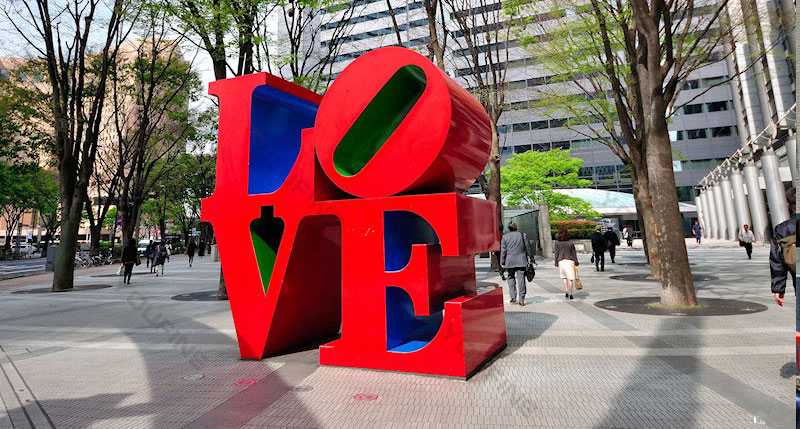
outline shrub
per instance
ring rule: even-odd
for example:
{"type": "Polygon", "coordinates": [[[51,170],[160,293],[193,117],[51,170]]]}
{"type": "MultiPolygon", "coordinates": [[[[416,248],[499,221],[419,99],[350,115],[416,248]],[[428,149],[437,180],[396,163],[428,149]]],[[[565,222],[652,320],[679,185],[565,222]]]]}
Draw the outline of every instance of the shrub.
{"type": "Polygon", "coordinates": [[[558,232],[563,228],[567,229],[570,239],[589,239],[591,234],[594,232],[597,226],[597,222],[584,220],[555,220],[551,222],[551,230],[554,238],[556,237],[558,232]]]}

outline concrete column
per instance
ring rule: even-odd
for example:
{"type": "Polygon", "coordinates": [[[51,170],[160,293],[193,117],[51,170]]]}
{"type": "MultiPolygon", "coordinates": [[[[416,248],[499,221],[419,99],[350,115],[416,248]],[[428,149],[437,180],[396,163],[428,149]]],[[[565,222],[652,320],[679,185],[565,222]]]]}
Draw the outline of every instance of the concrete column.
{"type": "Polygon", "coordinates": [[[798,183],[800,179],[798,178],[797,151],[796,133],[787,138],[785,146],[787,153],[787,158],[795,188],[798,188],[798,183]]]}
{"type": "Polygon", "coordinates": [[[717,181],[712,187],[712,194],[714,198],[714,204],[717,222],[717,232],[714,238],[722,240],[727,239],[728,236],[727,231],[728,224],[723,201],[723,194],[721,186],[717,181]]]}
{"type": "Polygon", "coordinates": [[[712,237],[712,233],[714,221],[711,207],[709,197],[709,193],[708,189],[702,189],[700,196],[702,203],[704,213],[703,236],[704,238],[708,239],[712,237]]]}
{"type": "Polygon", "coordinates": [[[753,229],[756,240],[762,241],[769,237],[768,228],[769,223],[767,217],[766,205],[759,184],[757,168],[752,160],[748,160],[743,170],[744,174],[745,182],[748,194],[748,199],[753,229]]]}
{"type": "Polygon", "coordinates": [[[727,231],[726,238],[730,240],[736,240],[740,226],[735,209],[732,195],[731,182],[727,176],[723,176],[720,182],[722,193],[722,201],[725,212],[727,231]]]}
{"type": "Polygon", "coordinates": [[[744,188],[744,180],[741,172],[738,168],[734,168],[729,174],[732,190],[733,199],[738,221],[739,221],[740,225],[747,224],[752,227],[750,214],[744,188]]]}
{"type": "Polygon", "coordinates": [[[780,178],[778,158],[770,147],[762,152],[761,161],[761,167],[766,186],[767,196],[767,201],[769,208],[770,216],[773,226],[777,225],[785,220],[789,219],[788,203],[786,198],[785,189],[780,178]]]}
{"type": "MultiPolygon", "coordinates": [[[[702,205],[702,201],[699,194],[695,198],[695,203],[697,214],[697,220],[701,226],[703,231],[705,231],[706,224],[705,221],[706,214],[702,205]]],[[[690,230],[690,232],[693,236],[693,231],[690,230]]]]}

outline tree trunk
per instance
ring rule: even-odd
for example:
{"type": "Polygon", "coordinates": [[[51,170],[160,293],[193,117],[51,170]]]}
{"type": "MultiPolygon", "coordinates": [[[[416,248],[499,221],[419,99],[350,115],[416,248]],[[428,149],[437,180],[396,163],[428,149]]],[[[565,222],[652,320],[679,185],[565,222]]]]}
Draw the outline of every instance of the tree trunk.
{"type": "Polygon", "coordinates": [[[492,136],[492,140],[489,163],[489,170],[488,191],[486,197],[487,200],[496,202],[496,215],[499,223],[503,222],[502,208],[503,210],[501,192],[500,155],[499,140],[496,129],[496,125],[493,121],[491,124],[492,136]]]}
{"type": "Polygon", "coordinates": [[[68,290],[73,288],[74,284],[75,255],[76,251],[78,234],[82,216],[83,202],[73,201],[65,215],[61,227],[61,233],[59,250],[54,260],[54,274],[51,290],[55,292],[68,290]]]}
{"type": "Polygon", "coordinates": [[[657,279],[661,279],[661,265],[657,262],[659,250],[656,244],[657,240],[655,238],[658,232],[653,210],[652,195],[650,189],[650,182],[647,171],[646,160],[640,159],[633,163],[633,191],[636,204],[637,210],[642,220],[643,244],[648,262],[650,266],[652,276],[657,279]]]}
{"type": "Polygon", "coordinates": [[[102,226],[102,222],[99,222],[95,225],[90,225],[90,251],[91,255],[98,255],[100,251],[100,246],[102,226]]]}
{"type": "Polygon", "coordinates": [[[653,209],[654,228],[657,237],[649,237],[653,247],[658,249],[657,261],[660,265],[661,295],[661,304],[669,306],[684,305],[695,306],[697,302],[683,231],[683,224],[678,204],[672,161],[672,148],[667,129],[667,122],[664,115],[652,115],[651,126],[647,134],[647,155],[646,155],[653,209]]]}

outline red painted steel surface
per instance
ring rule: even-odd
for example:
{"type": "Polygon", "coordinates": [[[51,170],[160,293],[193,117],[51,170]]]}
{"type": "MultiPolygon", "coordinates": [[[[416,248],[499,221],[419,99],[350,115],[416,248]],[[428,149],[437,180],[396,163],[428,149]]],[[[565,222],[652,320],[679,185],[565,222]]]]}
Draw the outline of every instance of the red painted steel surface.
{"type": "Polygon", "coordinates": [[[476,293],[473,254],[498,248],[498,226],[493,203],[463,196],[457,192],[469,186],[487,161],[491,137],[487,116],[475,99],[420,55],[402,48],[384,48],[366,55],[346,68],[322,100],[314,128],[303,130],[299,154],[283,185],[273,193],[249,195],[247,186],[250,139],[251,95],[257,86],[267,85],[316,104],[321,97],[264,72],[212,83],[209,92],[219,98],[219,135],[216,188],[212,196],[202,201],[202,220],[213,223],[242,358],[257,359],[286,351],[315,340],[341,336],[320,348],[320,363],[325,364],[465,377],[505,345],[506,335],[501,288],[476,293]],[[410,113],[360,173],[350,177],[340,176],[331,165],[333,150],[350,124],[385,82],[399,67],[413,64],[424,70],[428,86],[410,113]],[[408,353],[387,350],[387,291],[388,286],[401,287],[411,299],[416,316],[427,316],[444,309],[441,326],[424,347],[408,353]],[[408,211],[425,220],[437,235],[439,245],[413,244],[409,263],[402,270],[385,271],[384,214],[396,211],[408,211]],[[273,207],[275,218],[283,222],[283,230],[270,279],[261,279],[249,229],[265,207],[273,207]],[[433,190],[440,193],[408,194],[415,190],[433,190]]]}
{"type": "Polygon", "coordinates": [[[388,196],[418,190],[446,192],[466,190],[473,183],[488,161],[491,143],[491,129],[488,115],[475,98],[422,55],[400,47],[388,47],[372,51],[358,58],[334,81],[321,103],[314,129],[326,138],[318,140],[316,149],[320,164],[328,177],[341,189],[353,195],[364,197],[388,196]],[[349,177],[340,175],[333,166],[333,153],[339,142],[373,97],[398,69],[407,65],[415,65],[423,70],[427,83],[424,92],[399,126],[380,150],[358,174],[349,177]]]}

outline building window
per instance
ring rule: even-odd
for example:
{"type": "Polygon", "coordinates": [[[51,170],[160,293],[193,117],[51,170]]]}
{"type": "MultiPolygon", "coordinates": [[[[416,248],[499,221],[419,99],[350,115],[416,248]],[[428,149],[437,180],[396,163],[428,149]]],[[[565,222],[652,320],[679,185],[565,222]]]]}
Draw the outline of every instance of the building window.
{"type": "Polygon", "coordinates": [[[722,137],[731,136],[732,134],[732,128],[729,126],[725,126],[721,127],[717,127],[711,128],[711,133],[712,137],[722,137]]]}
{"type": "Polygon", "coordinates": [[[703,86],[705,87],[709,87],[720,84],[726,80],[728,76],[716,76],[718,77],[713,77],[705,79],[703,79],[703,86]]]}
{"type": "Polygon", "coordinates": [[[687,137],[689,140],[705,138],[707,137],[706,130],[707,129],[695,129],[691,130],[687,130],[687,137]]]}
{"type": "Polygon", "coordinates": [[[538,151],[549,151],[551,148],[550,143],[541,143],[539,144],[533,144],[533,150],[538,151]]]}
{"type": "Polygon", "coordinates": [[[680,130],[676,132],[676,141],[679,141],[684,139],[683,131],[681,130],[680,130]]]}
{"type": "Polygon", "coordinates": [[[513,124],[512,128],[514,132],[521,132],[530,130],[530,123],[525,122],[527,123],[521,123],[513,124]]]}
{"type": "Polygon", "coordinates": [[[700,83],[699,80],[695,79],[696,80],[687,80],[684,84],[683,89],[687,90],[692,89],[696,89],[700,87],[700,83]]]}
{"type": "Polygon", "coordinates": [[[510,90],[522,89],[526,88],[526,82],[527,81],[524,80],[520,81],[513,81],[508,83],[507,85],[507,89],[510,90]]]}
{"type": "Polygon", "coordinates": [[[519,146],[514,146],[514,153],[523,153],[531,150],[531,145],[517,145],[519,146]]]}
{"type": "Polygon", "coordinates": [[[527,84],[529,87],[533,87],[541,85],[547,84],[549,80],[549,76],[540,76],[542,77],[538,77],[532,78],[527,80],[527,84]]]}
{"type": "Polygon", "coordinates": [[[542,121],[537,121],[530,123],[531,129],[547,129],[548,127],[548,123],[547,119],[542,121]]]}
{"type": "Polygon", "coordinates": [[[697,114],[702,113],[702,104],[691,104],[684,106],[684,114],[688,115],[693,114],[697,114]]]}
{"type": "Polygon", "coordinates": [[[568,141],[558,141],[552,143],[552,148],[555,149],[564,149],[569,150],[570,148],[570,142],[568,141]]]}
{"type": "Polygon", "coordinates": [[[551,119],[550,122],[550,128],[558,128],[563,127],[566,123],[568,119],[566,118],[560,118],[558,119],[551,119]]]}
{"type": "Polygon", "coordinates": [[[508,125],[498,125],[498,133],[503,134],[510,132],[510,126],[508,125]]]}
{"type": "Polygon", "coordinates": [[[717,102],[707,103],[707,111],[709,112],[726,111],[728,110],[728,102],[726,101],[721,101],[717,102]]]}

